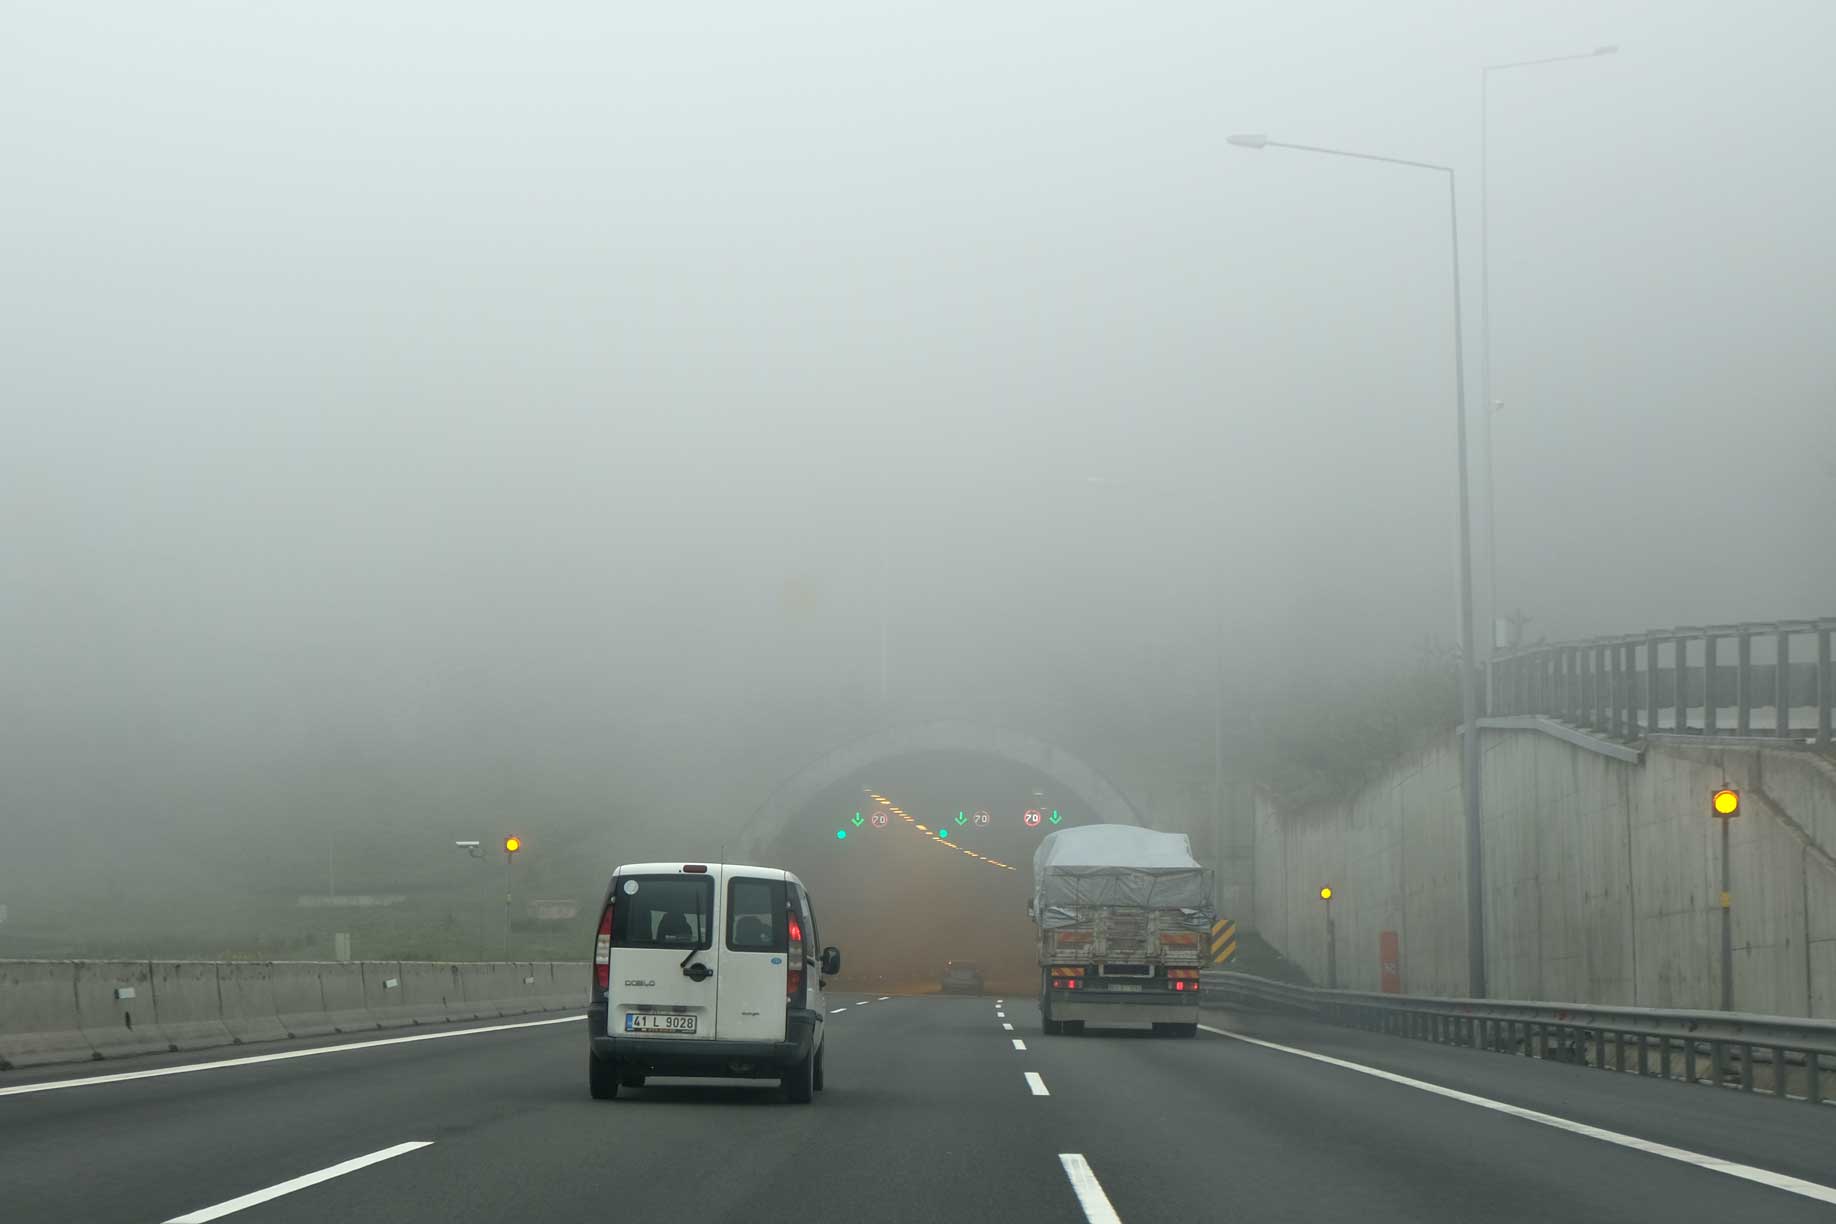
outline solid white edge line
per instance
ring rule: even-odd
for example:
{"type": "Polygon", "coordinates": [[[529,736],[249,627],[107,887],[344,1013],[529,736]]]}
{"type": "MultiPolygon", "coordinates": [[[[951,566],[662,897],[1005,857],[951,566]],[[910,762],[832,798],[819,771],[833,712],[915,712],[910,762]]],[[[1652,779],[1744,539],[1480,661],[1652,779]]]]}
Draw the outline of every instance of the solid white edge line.
{"type": "Polygon", "coordinates": [[[1272,1042],[1201,1024],[1200,1028],[1215,1035],[1316,1061],[1557,1129],[1793,1193],[1822,1202],[1836,1204],[1836,1188],[1787,1175],[1613,1131],[1338,1058],[1272,1042]]]}
{"type": "Polygon", "coordinates": [[[292,1051],[137,1071],[52,1081],[44,1081],[0,1087],[0,1097],[106,1084],[270,1063],[329,1054],[574,1022],[585,1018],[583,1013],[555,1018],[339,1044],[292,1051]]]}
{"type": "Polygon", "coordinates": [[[1038,1096],[1049,1096],[1050,1093],[1039,1073],[1030,1071],[1024,1073],[1025,1079],[1030,1088],[1033,1095],[1038,1096]]]}
{"type": "Polygon", "coordinates": [[[1083,1155],[1075,1153],[1060,1153],[1059,1159],[1089,1224],[1121,1224],[1119,1217],[1083,1155]]]}
{"type": "Polygon", "coordinates": [[[1018,1051],[1025,1051],[1027,1047],[1022,1039],[1017,1038],[1013,1038],[1012,1041],[1013,1048],[1018,1051]]]}
{"type": "Polygon", "coordinates": [[[207,1207],[168,1220],[165,1224],[204,1224],[245,1209],[430,1145],[433,1141],[410,1141],[364,1155],[207,1207]]]}

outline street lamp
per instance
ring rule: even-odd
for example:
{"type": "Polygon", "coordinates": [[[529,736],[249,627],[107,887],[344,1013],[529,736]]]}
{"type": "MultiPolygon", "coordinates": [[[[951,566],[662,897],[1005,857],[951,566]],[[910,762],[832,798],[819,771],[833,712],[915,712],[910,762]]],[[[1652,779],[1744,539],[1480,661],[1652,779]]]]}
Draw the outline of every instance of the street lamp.
{"type": "Polygon", "coordinates": [[[1457,205],[1456,174],[1452,166],[1323,147],[1275,141],[1263,133],[1230,135],[1227,139],[1231,145],[1256,150],[1279,148],[1432,171],[1446,176],[1449,208],[1458,480],[1459,579],[1461,651],[1462,766],[1468,888],[1469,989],[1471,997],[1482,998],[1486,993],[1483,887],[1477,731],[1476,655],[1474,646],[1467,433],[1457,205]]]}
{"type": "Polygon", "coordinates": [[[1486,515],[1488,587],[1488,659],[1494,654],[1497,642],[1496,626],[1499,615],[1497,599],[1497,556],[1495,540],[1495,503],[1491,465],[1494,414],[1498,405],[1492,396],[1491,375],[1492,346],[1490,322],[1489,268],[1489,86],[1492,73],[1606,56],[1618,53],[1618,45],[1607,44],[1585,52],[1482,66],[1480,205],[1481,250],[1482,400],[1487,405],[1486,422],[1487,467],[1486,482],[1488,505],[1486,515]]]}
{"type": "Polygon", "coordinates": [[[1332,901],[1335,891],[1329,886],[1321,886],[1317,894],[1324,903],[1326,930],[1328,989],[1337,989],[1336,959],[1336,943],[1335,926],[1332,914],[1332,901]]]}
{"type": "Polygon", "coordinates": [[[522,841],[518,836],[510,835],[503,840],[506,867],[505,922],[504,932],[505,944],[505,962],[511,962],[512,869],[515,855],[522,847],[522,841]]]}

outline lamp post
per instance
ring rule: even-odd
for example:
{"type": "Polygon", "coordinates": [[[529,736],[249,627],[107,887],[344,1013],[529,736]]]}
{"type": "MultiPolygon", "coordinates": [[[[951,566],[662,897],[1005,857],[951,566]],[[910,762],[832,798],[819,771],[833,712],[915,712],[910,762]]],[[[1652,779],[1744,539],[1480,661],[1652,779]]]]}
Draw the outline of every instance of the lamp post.
{"type": "Polygon", "coordinates": [[[1337,990],[1336,957],[1336,937],[1332,909],[1333,889],[1329,886],[1322,886],[1317,893],[1324,904],[1327,950],[1327,981],[1328,989],[1337,990]]]}
{"type": "Polygon", "coordinates": [[[1492,346],[1490,320],[1489,269],[1489,90],[1492,73],[1602,57],[1618,53],[1617,45],[1607,44],[1586,52],[1486,65],[1481,68],[1480,223],[1481,382],[1482,401],[1486,404],[1487,488],[1487,510],[1486,514],[1488,590],[1488,659],[1496,650],[1497,596],[1497,556],[1495,540],[1495,504],[1491,467],[1492,445],[1495,411],[1500,406],[1493,398],[1491,379],[1492,346]]]}
{"type": "Polygon", "coordinates": [[[1432,171],[1446,176],[1449,212],[1458,488],[1459,621],[1461,638],[1462,768],[1466,847],[1470,996],[1478,999],[1486,995],[1483,889],[1477,726],[1476,656],[1473,628],[1470,510],[1456,176],[1451,166],[1324,147],[1276,141],[1263,134],[1240,134],[1227,137],[1231,145],[1255,150],[1278,148],[1432,171]]]}
{"type": "Polygon", "coordinates": [[[512,870],[515,856],[522,846],[520,838],[512,834],[504,839],[503,847],[505,852],[506,871],[505,918],[504,932],[505,948],[505,962],[511,961],[512,870]]]}

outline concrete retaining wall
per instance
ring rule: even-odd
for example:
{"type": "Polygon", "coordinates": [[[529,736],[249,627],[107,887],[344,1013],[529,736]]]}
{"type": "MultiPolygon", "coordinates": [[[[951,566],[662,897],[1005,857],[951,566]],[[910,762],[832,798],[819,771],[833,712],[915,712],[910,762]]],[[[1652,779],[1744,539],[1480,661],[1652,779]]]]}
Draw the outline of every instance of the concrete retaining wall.
{"type": "Polygon", "coordinates": [[[587,981],[585,965],[548,963],[282,962],[0,961],[0,1069],[239,1044],[290,1037],[373,1031],[382,1028],[518,1015],[583,1007],[585,993],[557,989],[557,983],[587,981]]]}
{"type": "MultiPolygon", "coordinates": [[[[1709,1009],[1719,1005],[1719,833],[1706,807],[1712,789],[1729,784],[1743,791],[1742,812],[1730,830],[1735,1002],[1740,1011],[1836,1018],[1836,766],[1809,752],[1652,743],[1638,764],[1622,762],[1533,730],[1484,730],[1482,734],[1488,974],[1494,997],[1709,1009]]],[[[1350,800],[1291,812],[1260,802],[1253,819],[1254,928],[1323,983],[1326,975],[1325,912],[1317,888],[1331,884],[1340,985],[1380,990],[1379,941],[1384,930],[1399,935],[1403,989],[1409,993],[1458,995],[1467,992],[1464,839],[1457,743],[1449,738],[1371,783],[1350,800]]]]}

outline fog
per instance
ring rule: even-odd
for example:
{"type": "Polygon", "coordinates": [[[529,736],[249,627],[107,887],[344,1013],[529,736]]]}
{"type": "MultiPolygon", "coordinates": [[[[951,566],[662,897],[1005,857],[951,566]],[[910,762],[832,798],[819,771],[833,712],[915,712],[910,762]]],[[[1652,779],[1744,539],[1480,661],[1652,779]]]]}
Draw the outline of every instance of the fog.
{"type": "MultiPolygon", "coordinates": [[[[1331,676],[1384,668],[1455,641],[1453,324],[1444,179],[1423,171],[1225,143],[1233,131],[1455,166],[1458,172],[1480,637],[1487,593],[1479,221],[1479,65],[1620,45],[1618,54],[1494,76],[1490,95],[1490,278],[1498,603],[1548,638],[1836,612],[1836,426],[1831,415],[1836,131],[1826,63],[1836,12],[1820,0],[1743,9],[1706,0],[1565,4],[772,4],[9,4],[0,48],[0,323],[6,334],[0,484],[0,892],[10,935],[148,895],[194,915],[257,886],[283,894],[428,883],[483,888],[449,842],[525,830],[533,879],[582,897],[618,856],[712,854],[787,773],[887,710],[1077,708],[1089,741],[1119,740],[1132,711],[1205,712],[1214,670],[1256,702],[1331,703],[1331,676]]],[[[1209,726],[1171,756],[1209,777],[1209,726]]]]}

